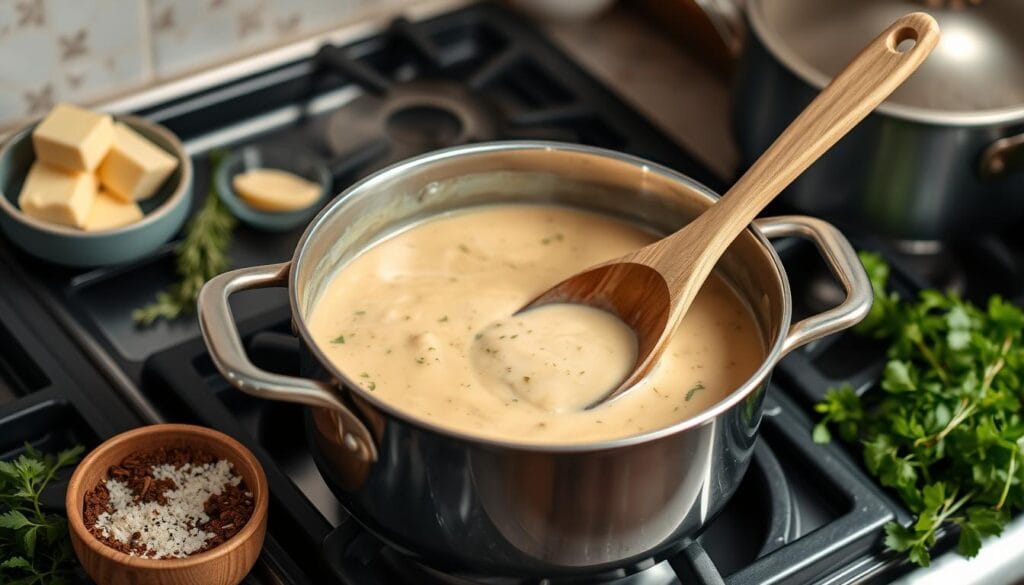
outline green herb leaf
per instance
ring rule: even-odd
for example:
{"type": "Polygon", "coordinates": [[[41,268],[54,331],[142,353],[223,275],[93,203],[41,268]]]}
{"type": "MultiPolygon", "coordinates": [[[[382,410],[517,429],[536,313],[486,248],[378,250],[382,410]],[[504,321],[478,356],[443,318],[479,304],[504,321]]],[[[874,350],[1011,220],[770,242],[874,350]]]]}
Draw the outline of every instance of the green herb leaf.
{"type": "Polygon", "coordinates": [[[849,441],[854,439],[863,416],[863,411],[859,397],[851,386],[846,385],[827,391],[823,401],[815,406],[816,411],[825,415],[821,422],[814,429],[814,441],[825,444],[831,440],[831,433],[828,433],[827,425],[831,423],[835,425],[841,437],[845,440],[849,441]]]}
{"type": "Polygon", "coordinates": [[[14,556],[4,560],[3,562],[0,562],[0,569],[17,569],[21,568],[26,569],[30,569],[31,565],[29,561],[23,557],[19,556],[14,556]]]}
{"type": "Polygon", "coordinates": [[[15,510],[11,510],[0,515],[0,528],[4,528],[12,530],[17,530],[31,525],[32,521],[27,518],[22,512],[15,510]]]}
{"type": "Polygon", "coordinates": [[[927,547],[923,543],[918,543],[909,548],[908,557],[910,561],[922,567],[929,567],[931,558],[927,547]]]}
{"type": "Polygon", "coordinates": [[[825,444],[831,442],[831,434],[827,426],[824,422],[820,422],[814,426],[812,434],[813,442],[821,444],[825,444]]]}
{"type": "Polygon", "coordinates": [[[85,447],[80,445],[58,452],[54,466],[59,469],[69,465],[77,463],[81,458],[85,451],[85,447]]]}
{"type": "Polygon", "coordinates": [[[882,388],[890,392],[913,392],[917,387],[914,379],[914,373],[911,364],[905,362],[893,360],[886,364],[882,382],[882,388]]]}
{"type": "Polygon", "coordinates": [[[24,550],[26,554],[30,559],[35,557],[36,545],[37,540],[38,526],[33,526],[23,532],[22,539],[24,550]]]}
{"type": "Polygon", "coordinates": [[[981,547],[981,536],[977,529],[969,523],[962,524],[957,548],[959,553],[965,557],[971,558],[977,555],[981,547]]]}
{"type": "Polygon", "coordinates": [[[891,550],[900,552],[908,550],[914,543],[914,534],[908,529],[894,522],[890,522],[885,525],[884,529],[886,534],[885,541],[886,547],[891,550]]]}
{"type": "Polygon", "coordinates": [[[983,536],[997,536],[1001,534],[1007,520],[1004,514],[990,508],[977,507],[968,508],[968,519],[970,524],[983,536]]]}

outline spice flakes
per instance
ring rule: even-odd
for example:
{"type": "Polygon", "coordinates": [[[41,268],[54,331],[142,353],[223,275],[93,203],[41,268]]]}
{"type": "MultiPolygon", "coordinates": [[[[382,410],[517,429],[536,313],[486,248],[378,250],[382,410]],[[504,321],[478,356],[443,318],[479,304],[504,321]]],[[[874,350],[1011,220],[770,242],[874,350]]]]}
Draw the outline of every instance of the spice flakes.
{"type": "Polygon", "coordinates": [[[154,558],[181,558],[209,550],[233,536],[249,521],[254,508],[252,494],[246,490],[242,478],[234,473],[230,463],[195,448],[160,448],[137,452],[109,470],[109,477],[86,495],[84,510],[85,524],[92,534],[108,546],[134,556],[154,558]]]}

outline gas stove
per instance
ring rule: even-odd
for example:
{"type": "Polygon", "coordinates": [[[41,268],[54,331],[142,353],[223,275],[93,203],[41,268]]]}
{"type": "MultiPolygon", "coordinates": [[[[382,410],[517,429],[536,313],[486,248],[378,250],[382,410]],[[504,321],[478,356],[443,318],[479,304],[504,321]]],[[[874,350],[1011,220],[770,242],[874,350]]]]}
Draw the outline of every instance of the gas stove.
{"type": "MultiPolygon", "coordinates": [[[[234,389],[215,370],[192,317],[140,329],[129,314],[174,280],[172,244],[147,259],[121,266],[83,271],[46,266],[0,241],[0,453],[12,457],[26,441],[47,449],[79,442],[91,446],[124,429],[154,421],[190,422],[217,428],[248,445],[266,468],[271,494],[269,534],[259,562],[246,584],[510,583],[504,579],[439,570],[388,548],[348,515],[320,476],[307,445],[307,411],[299,406],[257,400],[234,389]]],[[[529,138],[578,142],[627,152],[664,164],[716,188],[723,182],[552,45],[527,22],[496,5],[484,3],[414,21],[402,19],[363,39],[314,46],[290,59],[240,72],[231,81],[196,86],[132,109],[176,131],[194,160],[196,209],[207,194],[210,150],[264,142],[303,151],[329,161],[336,191],[388,163],[440,147],[492,139],[529,138]]],[[[846,381],[863,390],[877,382],[885,358],[881,346],[845,333],[798,350],[781,364],[770,390],[753,463],[737,493],[704,532],[669,555],[586,579],[528,581],[545,583],[686,584],[837,583],[886,581],[910,571],[904,560],[883,552],[881,527],[890,520],[908,522],[910,514],[865,473],[858,454],[841,446],[812,443],[813,405],[830,388],[846,381]]],[[[960,246],[912,250],[866,237],[853,239],[861,247],[882,253],[893,265],[895,287],[906,297],[927,286],[953,286],[977,301],[994,292],[1024,303],[1024,238],[995,236],[960,246]]],[[[299,354],[283,291],[259,291],[242,296],[232,305],[250,356],[259,367],[285,374],[297,374],[299,354]]],[[[777,246],[792,280],[796,318],[833,306],[840,292],[807,243],[783,240],[777,246]]],[[[288,260],[302,231],[269,235],[240,225],[230,251],[236,267],[288,260]]],[[[948,551],[955,539],[944,534],[937,548],[948,551]]]]}

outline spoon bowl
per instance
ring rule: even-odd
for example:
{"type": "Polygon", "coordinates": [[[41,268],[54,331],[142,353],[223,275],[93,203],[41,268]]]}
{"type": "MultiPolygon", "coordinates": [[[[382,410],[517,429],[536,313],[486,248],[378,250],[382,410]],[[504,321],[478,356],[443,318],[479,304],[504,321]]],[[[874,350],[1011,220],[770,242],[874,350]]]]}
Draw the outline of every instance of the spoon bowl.
{"type": "Polygon", "coordinates": [[[820,93],[719,201],[677,232],[636,251],[569,277],[534,299],[523,310],[551,303],[581,303],[613,312],[636,332],[638,347],[636,365],[619,385],[594,402],[590,408],[621,396],[651,371],[706,279],[731,243],[777,195],[875,108],[918,68],[939,41],[939,28],[934,18],[919,11],[899,18],[867,46],[820,93]]]}
{"type": "MultiPolygon", "coordinates": [[[[661,331],[664,338],[671,334],[669,323],[673,306],[679,301],[671,295],[669,284],[661,271],[644,263],[625,261],[621,258],[588,269],[562,282],[535,299],[520,312],[544,305],[556,303],[580,303],[605,310],[616,315],[637,334],[637,365],[629,376],[618,387],[630,380],[629,385],[635,384],[642,376],[636,377],[637,370],[647,372],[660,354],[654,348],[662,340],[657,336],[642,333],[661,331]],[[648,367],[644,361],[652,361],[648,367]]],[[[589,409],[606,401],[614,388],[610,388],[608,393],[600,394],[585,407],[589,409]]]]}

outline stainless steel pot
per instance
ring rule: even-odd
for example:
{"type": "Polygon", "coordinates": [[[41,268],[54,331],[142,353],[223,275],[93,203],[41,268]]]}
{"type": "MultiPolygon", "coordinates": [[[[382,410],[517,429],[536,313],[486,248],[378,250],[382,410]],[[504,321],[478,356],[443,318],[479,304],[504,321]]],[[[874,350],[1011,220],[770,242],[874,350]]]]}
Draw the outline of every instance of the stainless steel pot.
{"type": "Polygon", "coordinates": [[[924,8],[938,20],[943,38],[923,66],[872,114],[801,176],[783,196],[794,208],[834,221],[842,227],[902,240],[947,240],[967,237],[1002,228],[1024,216],[1024,141],[1024,39],[1019,30],[1024,18],[1024,2],[987,1],[968,6],[961,2],[895,0],[752,0],[747,3],[748,40],[738,69],[734,95],[734,130],[744,164],[752,162],[845,64],[846,59],[897,16],[924,8]]]}
{"type": "Polygon", "coordinates": [[[750,460],[761,416],[762,400],[773,366],[792,349],[858,322],[870,308],[871,288],[854,252],[839,232],[820,220],[803,217],[761,219],[729,249],[719,267],[755,312],[768,357],[748,381],[718,404],[694,418],[642,435],[590,444],[534,445],[478,438],[414,418],[359,387],[327,360],[311,339],[305,319],[337,269],[388,234],[435,214],[475,205],[530,202],[568,205],[618,216],[663,232],[675,230],[716,200],[712,192],[681,174],[628,155],[581,146],[538,142],[501,142],[457,147],[405,161],[358,182],[329,205],[309,226],[289,263],[236,270],[216,277],[205,286],[199,300],[200,321],[207,345],[220,372],[239,389],[257,396],[312,405],[310,436],[320,468],[349,512],[372,532],[400,550],[446,568],[487,575],[540,576],[597,572],[665,554],[716,514],[737,487],[750,460]],[[262,372],[247,359],[228,306],[228,297],[239,290],[287,285],[295,329],[304,346],[303,379],[262,372]],[[848,294],[838,307],[791,325],[790,287],[782,265],[766,237],[796,236],[812,239],[848,294]]]}

